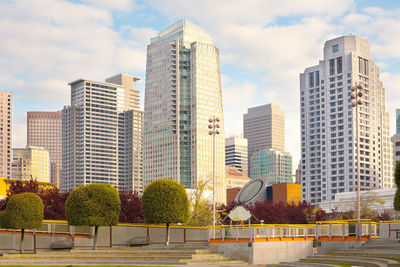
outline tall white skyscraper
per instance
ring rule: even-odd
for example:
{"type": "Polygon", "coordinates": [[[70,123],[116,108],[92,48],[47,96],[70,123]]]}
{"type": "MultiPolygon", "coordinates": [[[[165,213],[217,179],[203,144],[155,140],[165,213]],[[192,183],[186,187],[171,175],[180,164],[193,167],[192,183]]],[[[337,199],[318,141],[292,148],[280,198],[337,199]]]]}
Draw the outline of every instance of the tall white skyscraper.
{"type": "Polygon", "coordinates": [[[143,191],[142,176],[142,166],[141,133],[143,112],[139,110],[139,91],[135,85],[139,78],[124,73],[112,77],[103,82],[80,79],[70,83],[71,87],[71,106],[65,107],[62,112],[62,140],[63,144],[62,155],[62,191],[69,191],[79,186],[94,183],[107,183],[117,187],[121,190],[135,190],[139,192],[143,191]]]}
{"type": "Polygon", "coordinates": [[[209,118],[215,116],[219,118],[220,134],[216,136],[215,154],[217,189],[216,197],[217,202],[225,203],[225,157],[224,153],[225,145],[219,53],[218,48],[213,44],[212,37],[201,28],[188,20],[183,19],[162,31],[152,39],[147,51],[144,127],[143,133],[144,177],[145,184],[161,178],[175,180],[187,188],[196,188],[198,179],[204,179],[211,180],[213,169],[213,140],[209,132],[209,118]]]}
{"type": "Polygon", "coordinates": [[[324,48],[324,58],[315,66],[307,68],[300,76],[301,106],[301,169],[302,199],[309,201],[313,204],[334,199],[334,195],[339,192],[355,191],[357,187],[356,182],[356,155],[355,124],[359,124],[360,162],[360,181],[361,191],[376,188],[393,188],[393,172],[392,149],[389,130],[389,116],[385,108],[385,90],[379,78],[379,68],[370,57],[369,45],[367,41],[355,36],[349,35],[326,41],[324,48]],[[356,84],[363,84],[363,105],[358,106],[359,112],[359,122],[355,121],[355,111],[352,107],[351,93],[350,88],[356,84]]]}

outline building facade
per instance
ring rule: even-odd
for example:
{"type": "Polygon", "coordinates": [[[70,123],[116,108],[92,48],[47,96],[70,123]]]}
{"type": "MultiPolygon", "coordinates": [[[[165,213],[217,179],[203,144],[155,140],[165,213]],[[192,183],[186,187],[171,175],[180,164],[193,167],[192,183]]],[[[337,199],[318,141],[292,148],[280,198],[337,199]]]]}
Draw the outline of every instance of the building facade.
{"type": "Polygon", "coordinates": [[[400,133],[396,133],[392,138],[393,146],[393,151],[394,167],[394,169],[398,160],[399,162],[400,158],[400,133]]]}
{"type": "Polygon", "coordinates": [[[50,182],[55,183],[59,188],[61,184],[61,172],[62,150],[62,112],[60,111],[48,112],[50,111],[43,112],[36,111],[27,113],[27,146],[34,146],[43,147],[44,149],[49,151],[50,161],[50,182]]]}
{"type": "Polygon", "coordinates": [[[212,37],[200,27],[187,20],[183,19],[162,31],[152,39],[147,49],[146,77],[143,138],[143,164],[145,185],[157,179],[163,178],[177,181],[186,188],[197,188],[197,179],[211,179],[213,171],[213,138],[209,133],[209,119],[215,116],[219,118],[220,134],[215,136],[216,201],[225,204],[225,157],[224,153],[225,145],[219,53],[218,48],[213,44],[212,37]]]}
{"type": "Polygon", "coordinates": [[[143,112],[139,110],[139,91],[135,85],[140,78],[123,73],[107,79],[103,82],[80,79],[70,83],[71,89],[71,106],[65,107],[62,112],[62,140],[63,144],[62,155],[62,191],[69,191],[79,186],[94,183],[107,183],[116,187],[120,190],[137,190],[140,194],[143,190],[142,175],[142,168],[141,133],[143,112]]]}
{"type": "Polygon", "coordinates": [[[42,147],[28,146],[24,147],[26,148],[14,148],[13,151],[12,172],[11,177],[12,179],[21,180],[28,180],[33,179],[39,182],[43,182],[50,183],[50,162],[49,151],[42,147]]]}
{"type": "Polygon", "coordinates": [[[290,154],[276,149],[263,149],[253,153],[250,162],[250,170],[252,174],[252,179],[261,179],[265,181],[268,185],[284,183],[293,183],[292,170],[292,158],[290,154]]]}
{"type": "Polygon", "coordinates": [[[248,143],[246,138],[232,137],[230,137],[225,139],[225,162],[226,166],[231,166],[236,168],[243,173],[243,174],[248,175],[248,143]]]}
{"type": "MultiPolygon", "coordinates": [[[[243,117],[243,128],[244,136],[248,141],[248,158],[250,159],[249,168],[250,168],[252,154],[261,151],[259,150],[273,148],[281,151],[285,151],[285,137],[284,114],[278,105],[270,104],[249,108],[247,113],[243,117]]],[[[249,175],[252,179],[254,177],[249,169],[249,175]]]]}
{"type": "Polygon", "coordinates": [[[400,134],[400,109],[396,109],[396,133],[399,134],[400,134]]]}
{"type": "Polygon", "coordinates": [[[251,179],[246,175],[237,169],[237,168],[229,166],[226,166],[225,169],[226,176],[225,180],[226,184],[226,189],[235,188],[241,188],[245,186],[251,179]]]}
{"type": "Polygon", "coordinates": [[[392,149],[389,133],[389,116],[385,108],[385,89],[379,78],[379,68],[370,57],[369,46],[368,42],[358,37],[350,35],[326,41],[324,48],[324,58],[315,66],[307,68],[300,76],[301,132],[301,165],[302,199],[314,204],[332,200],[336,193],[353,191],[357,189],[356,180],[356,141],[360,142],[360,185],[362,190],[393,187],[393,172],[392,149]],[[359,122],[355,121],[355,110],[352,106],[351,93],[351,87],[356,84],[361,84],[363,88],[363,105],[359,105],[359,122]],[[355,127],[358,122],[359,128],[359,139],[355,140],[355,127]]]}
{"type": "Polygon", "coordinates": [[[12,161],[11,157],[12,153],[12,109],[12,93],[3,91],[0,90],[0,177],[5,177],[11,179],[11,167],[12,161]]]}

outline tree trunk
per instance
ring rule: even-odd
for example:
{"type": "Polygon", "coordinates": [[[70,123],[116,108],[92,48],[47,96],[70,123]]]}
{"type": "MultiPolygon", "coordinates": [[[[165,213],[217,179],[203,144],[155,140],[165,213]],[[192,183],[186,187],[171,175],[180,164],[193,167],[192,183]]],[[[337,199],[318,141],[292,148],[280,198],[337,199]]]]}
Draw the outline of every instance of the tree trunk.
{"type": "Polygon", "coordinates": [[[169,228],[169,223],[166,223],[166,246],[169,246],[170,233],[169,228]]]}
{"type": "Polygon", "coordinates": [[[94,236],[93,249],[96,250],[97,246],[98,229],[98,226],[95,226],[95,232],[94,236]]]}
{"type": "Polygon", "coordinates": [[[21,229],[21,234],[20,249],[20,254],[23,254],[24,252],[24,229],[21,229]]]}

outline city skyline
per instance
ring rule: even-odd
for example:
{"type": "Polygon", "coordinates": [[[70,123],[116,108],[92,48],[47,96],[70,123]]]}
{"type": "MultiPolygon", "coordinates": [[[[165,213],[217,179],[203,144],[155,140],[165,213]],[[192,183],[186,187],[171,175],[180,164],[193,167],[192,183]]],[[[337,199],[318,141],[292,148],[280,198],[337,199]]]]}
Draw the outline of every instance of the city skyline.
{"type": "MultiPolygon", "coordinates": [[[[3,36],[8,36],[8,41],[1,44],[0,54],[4,60],[1,66],[4,71],[0,77],[0,90],[13,92],[14,147],[23,147],[26,143],[26,126],[26,111],[39,110],[59,110],[69,101],[68,82],[79,77],[87,77],[98,81],[111,73],[126,72],[134,74],[144,79],[146,47],[149,39],[159,31],[183,17],[188,18],[214,36],[214,41],[221,51],[221,62],[226,135],[241,134],[241,116],[247,108],[268,103],[278,104],[286,114],[286,150],[293,155],[293,162],[300,160],[300,131],[298,91],[298,76],[305,66],[314,64],[315,59],[323,57],[320,48],[327,39],[351,33],[370,41],[372,56],[381,68],[381,78],[387,90],[387,109],[390,114],[390,135],[395,133],[395,103],[400,101],[400,93],[395,89],[400,80],[400,54],[395,48],[400,36],[398,17],[399,5],[394,1],[380,2],[378,8],[373,1],[326,1],[322,4],[316,1],[294,2],[287,8],[284,3],[264,3],[270,7],[267,12],[259,12],[266,9],[262,0],[251,7],[234,3],[231,10],[227,11],[223,8],[227,3],[222,2],[210,8],[208,1],[196,3],[194,9],[191,3],[183,4],[177,12],[172,12],[171,8],[178,5],[175,1],[166,6],[157,1],[151,3],[127,1],[116,1],[111,4],[94,1],[42,1],[10,1],[0,4],[4,14],[3,23],[8,23],[6,27],[0,27],[3,36]],[[90,32],[92,38],[101,39],[101,42],[93,42],[81,37],[90,32]],[[68,14],[78,12],[79,20],[71,21],[68,14]],[[80,38],[80,42],[70,41],[80,38]]],[[[143,97],[144,82],[140,82],[139,88],[143,97]]]]}

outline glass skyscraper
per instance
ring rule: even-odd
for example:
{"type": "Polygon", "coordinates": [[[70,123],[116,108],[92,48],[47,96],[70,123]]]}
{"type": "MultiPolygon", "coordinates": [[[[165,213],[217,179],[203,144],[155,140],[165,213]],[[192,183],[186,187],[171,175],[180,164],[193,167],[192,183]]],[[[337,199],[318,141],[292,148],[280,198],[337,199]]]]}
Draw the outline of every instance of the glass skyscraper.
{"type": "Polygon", "coordinates": [[[212,37],[201,28],[188,20],[183,19],[162,31],[152,39],[147,49],[144,126],[143,133],[144,181],[145,185],[157,179],[163,178],[177,181],[186,188],[196,188],[198,179],[206,179],[211,181],[212,175],[213,144],[212,137],[209,133],[209,118],[215,116],[219,118],[220,134],[216,136],[216,178],[217,202],[224,203],[225,199],[224,179],[225,175],[225,158],[224,154],[225,146],[219,54],[219,50],[213,43],[212,37]]]}
{"type": "Polygon", "coordinates": [[[400,132],[400,109],[396,109],[396,133],[399,134],[400,132]]]}
{"type": "Polygon", "coordinates": [[[290,154],[276,149],[262,149],[252,154],[250,166],[252,175],[252,179],[262,179],[266,181],[269,185],[281,183],[293,183],[292,172],[292,158],[290,154]]]}

